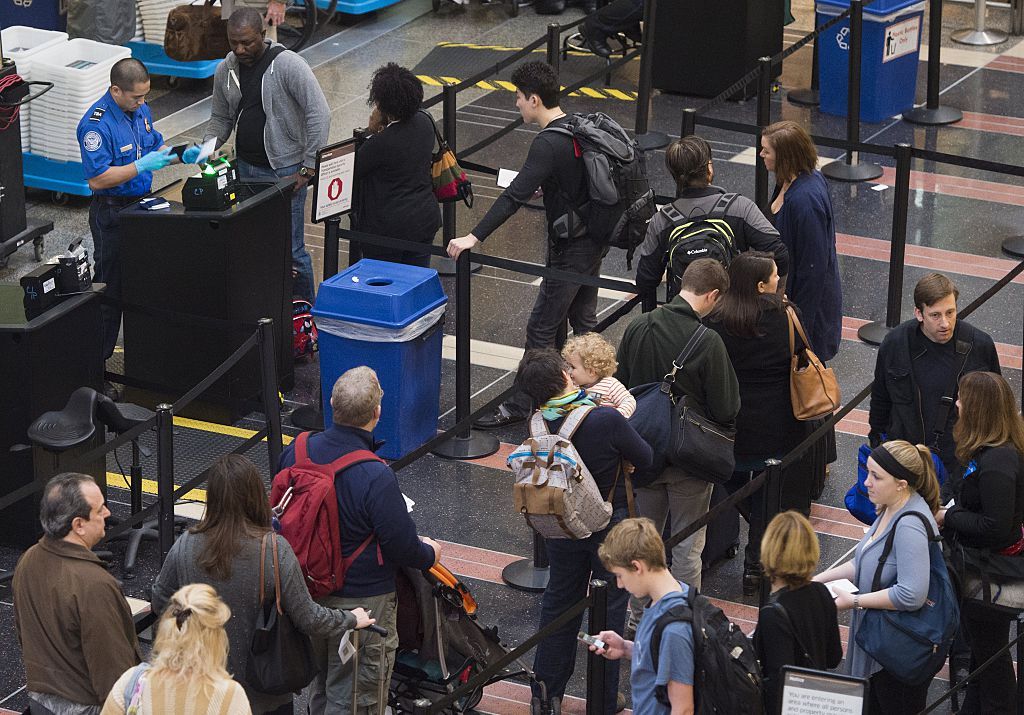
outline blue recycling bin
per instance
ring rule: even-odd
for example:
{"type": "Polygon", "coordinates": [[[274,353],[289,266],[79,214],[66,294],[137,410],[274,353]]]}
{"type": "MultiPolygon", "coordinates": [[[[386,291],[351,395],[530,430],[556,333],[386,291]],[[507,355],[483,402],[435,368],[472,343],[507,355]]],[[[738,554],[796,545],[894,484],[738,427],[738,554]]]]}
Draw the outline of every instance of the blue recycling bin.
{"type": "Polygon", "coordinates": [[[391,459],[400,457],[436,436],[439,407],[443,317],[447,301],[436,270],[368,259],[364,259],[321,284],[312,313],[318,326],[322,394],[325,424],[332,424],[330,401],[332,388],[338,377],[350,368],[365,365],[375,370],[383,390],[382,417],[374,433],[376,438],[386,442],[378,454],[391,459]]]}
{"type": "MultiPolygon", "coordinates": [[[[878,0],[864,9],[860,101],[860,119],[865,122],[877,123],[913,108],[915,96],[924,4],[921,0],[878,0]]],[[[850,29],[848,17],[819,36],[819,63],[820,111],[841,116],[847,116],[848,69],[850,29]]],[[[819,26],[848,9],[850,0],[816,0],[816,21],[819,26]]]]}

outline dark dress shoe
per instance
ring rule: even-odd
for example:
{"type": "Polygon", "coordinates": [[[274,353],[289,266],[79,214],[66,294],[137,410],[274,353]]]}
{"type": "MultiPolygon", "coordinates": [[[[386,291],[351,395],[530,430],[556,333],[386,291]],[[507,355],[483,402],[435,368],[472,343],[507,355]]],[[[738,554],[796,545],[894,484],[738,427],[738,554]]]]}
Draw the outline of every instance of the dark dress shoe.
{"type": "Polygon", "coordinates": [[[498,407],[492,414],[484,416],[475,421],[474,426],[481,429],[496,429],[525,421],[526,417],[522,415],[516,415],[510,413],[502,407],[498,407]]]}
{"type": "Polygon", "coordinates": [[[594,54],[603,58],[609,58],[612,53],[612,49],[608,44],[606,38],[597,36],[594,32],[584,35],[584,45],[594,54]]]}
{"type": "Polygon", "coordinates": [[[759,568],[750,568],[744,567],[742,586],[744,596],[752,596],[757,594],[760,590],[763,577],[763,571],[759,568]]]}

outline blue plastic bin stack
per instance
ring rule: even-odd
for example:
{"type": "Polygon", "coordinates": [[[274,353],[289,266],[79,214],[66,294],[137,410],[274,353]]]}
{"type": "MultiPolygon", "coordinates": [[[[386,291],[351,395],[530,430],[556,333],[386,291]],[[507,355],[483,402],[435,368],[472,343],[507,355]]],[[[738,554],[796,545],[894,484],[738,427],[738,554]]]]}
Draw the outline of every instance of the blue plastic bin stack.
{"type": "MultiPolygon", "coordinates": [[[[860,119],[865,122],[878,123],[912,108],[915,96],[924,4],[921,0],[877,0],[864,9],[860,104],[860,119]]],[[[848,17],[819,36],[819,64],[820,108],[823,113],[847,116],[849,47],[850,33],[848,17]]],[[[816,0],[816,21],[819,26],[848,9],[850,0],[816,0]]]]}
{"type": "Polygon", "coordinates": [[[390,459],[398,458],[436,436],[439,406],[443,317],[447,301],[436,270],[368,259],[364,259],[321,284],[313,312],[319,331],[321,381],[325,424],[332,424],[331,391],[338,377],[350,368],[365,365],[375,370],[383,390],[382,417],[374,433],[376,438],[386,442],[377,454],[390,459]]]}

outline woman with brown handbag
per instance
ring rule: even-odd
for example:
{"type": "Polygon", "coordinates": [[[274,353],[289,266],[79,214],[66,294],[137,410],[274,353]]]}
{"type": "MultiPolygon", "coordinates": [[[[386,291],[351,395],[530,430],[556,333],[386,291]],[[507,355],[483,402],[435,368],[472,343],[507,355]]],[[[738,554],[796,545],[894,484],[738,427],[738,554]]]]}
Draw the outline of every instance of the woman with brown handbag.
{"type": "MultiPolygon", "coordinates": [[[[721,336],[731,360],[739,383],[741,402],[735,443],[736,473],[726,486],[730,493],[740,488],[763,470],[768,458],[781,458],[807,436],[807,424],[794,418],[790,392],[791,355],[787,303],[777,293],[778,273],[773,255],[764,252],[748,251],[735,258],[729,266],[730,286],[708,318],[707,325],[721,336]]],[[[762,489],[745,501],[749,523],[748,542],[744,551],[743,591],[745,595],[754,595],[761,585],[760,542],[766,523],[762,516],[762,489]]],[[[810,480],[800,473],[801,462],[783,473],[782,509],[794,509],[808,515],[810,506],[810,480]]],[[[802,340],[797,336],[797,349],[803,348],[802,340]]]]}

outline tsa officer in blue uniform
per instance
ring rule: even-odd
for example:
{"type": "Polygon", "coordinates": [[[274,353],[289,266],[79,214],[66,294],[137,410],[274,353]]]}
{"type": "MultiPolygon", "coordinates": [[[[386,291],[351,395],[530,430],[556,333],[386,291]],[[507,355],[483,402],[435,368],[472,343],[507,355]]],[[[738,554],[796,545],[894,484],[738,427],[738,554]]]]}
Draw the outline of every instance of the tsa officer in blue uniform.
{"type": "MultiPolygon", "coordinates": [[[[152,116],[145,99],[150,90],[150,77],[144,65],[136,59],[126,58],[117,62],[111,69],[109,90],[87,112],[78,124],[77,134],[85,175],[93,194],[89,220],[94,243],[95,279],[107,285],[106,296],[117,300],[122,296],[119,255],[120,230],[118,212],[150,192],[153,172],[168,165],[173,157],[160,132],[154,128],[152,116]]],[[[120,327],[121,311],[118,306],[104,304],[102,308],[103,346],[105,358],[113,353],[120,327]]]]}

